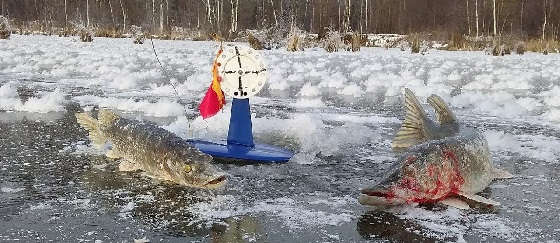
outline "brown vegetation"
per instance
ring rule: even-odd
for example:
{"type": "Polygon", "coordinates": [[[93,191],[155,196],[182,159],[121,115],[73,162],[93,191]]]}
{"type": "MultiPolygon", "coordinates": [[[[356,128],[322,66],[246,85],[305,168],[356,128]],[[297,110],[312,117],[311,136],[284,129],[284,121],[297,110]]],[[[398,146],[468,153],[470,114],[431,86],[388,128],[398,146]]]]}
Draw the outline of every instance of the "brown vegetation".
{"type": "Polygon", "coordinates": [[[262,50],[264,48],[262,42],[255,37],[252,33],[248,33],[248,41],[251,47],[256,50],[262,50]]]}
{"type": "Polygon", "coordinates": [[[410,35],[409,35],[407,39],[410,47],[411,49],[411,53],[420,53],[421,44],[422,42],[421,35],[417,33],[415,33],[410,35]]]}
{"type": "Polygon", "coordinates": [[[286,45],[288,51],[292,51],[293,52],[298,51],[302,51],[305,49],[303,48],[304,42],[303,44],[304,39],[302,36],[303,34],[301,30],[300,31],[297,27],[293,27],[288,37],[286,45]]]}
{"type": "Polygon", "coordinates": [[[515,48],[517,54],[522,55],[524,54],[526,50],[526,46],[525,42],[521,41],[518,41],[515,48]]]}
{"type": "Polygon", "coordinates": [[[92,31],[88,29],[83,27],[84,26],[79,26],[78,29],[79,29],[78,31],[80,39],[83,42],[92,42],[93,40],[93,35],[92,31]]]}
{"type": "Polygon", "coordinates": [[[527,50],[530,51],[542,53],[546,55],[546,54],[551,53],[560,53],[560,41],[556,40],[552,40],[548,39],[550,40],[531,40],[527,42],[527,50]]]}
{"type": "Polygon", "coordinates": [[[332,30],[328,30],[323,39],[322,44],[323,48],[328,52],[336,52],[340,50],[340,49],[344,49],[345,44],[343,42],[339,32],[332,30]]]}
{"type": "Polygon", "coordinates": [[[351,46],[351,50],[354,52],[360,51],[363,41],[362,36],[358,33],[354,33],[353,35],[352,33],[351,46]]]}
{"type": "Polygon", "coordinates": [[[9,38],[11,34],[11,30],[10,26],[9,21],[6,17],[0,15],[0,39],[7,39],[9,38]]]}

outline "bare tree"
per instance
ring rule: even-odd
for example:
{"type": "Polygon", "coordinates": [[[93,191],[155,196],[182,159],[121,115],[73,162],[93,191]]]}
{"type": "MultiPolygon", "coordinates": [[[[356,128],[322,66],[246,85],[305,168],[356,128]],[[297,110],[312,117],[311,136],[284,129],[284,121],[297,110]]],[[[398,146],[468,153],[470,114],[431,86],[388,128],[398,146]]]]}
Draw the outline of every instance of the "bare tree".
{"type": "Polygon", "coordinates": [[[113,7],[112,6],[111,0],[108,0],[109,7],[110,11],[111,17],[113,28],[115,28],[115,19],[113,11],[113,7]]]}
{"type": "Polygon", "coordinates": [[[368,4],[368,0],[365,0],[365,11],[366,9],[365,18],[365,28],[367,33],[369,31],[368,26],[368,21],[369,23],[368,16],[369,11],[368,4]]]}
{"type": "Polygon", "coordinates": [[[274,8],[274,1],[272,0],[270,0],[270,6],[272,9],[272,14],[274,17],[274,25],[277,26],[278,26],[278,16],[276,14],[276,8],[274,8]]]}
{"type": "Polygon", "coordinates": [[[476,36],[486,35],[515,34],[520,33],[530,38],[560,38],[560,14],[560,4],[554,0],[489,0],[485,1],[475,0],[373,0],[244,0],[117,0],[95,0],[89,6],[89,0],[74,1],[64,0],[41,1],[37,0],[0,0],[1,12],[17,23],[37,21],[44,31],[57,27],[69,28],[69,22],[75,17],[88,27],[109,28],[119,28],[127,32],[131,25],[147,25],[145,29],[152,32],[164,32],[173,26],[203,30],[213,33],[232,32],[239,32],[240,28],[257,29],[269,26],[291,25],[300,27],[307,31],[323,34],[327,26],[342,32],[354,29],[365,33],[404,33],[443,30],[476,36]]]}
{"type": "Polygon", "coordinates": [[[119,0],[122,11],[123,19],[123,32],[126,32],[126,24],[127,14],[125,10],[125,6],[124,8],[122,0],[119,0]]]}
{"type": "Polygon", "coordinates": [[[524,33],[523,32],[523,20],[524,8],[524,4],[525,0],[521,0],[521,4],[520,19],[520,34],[524,33]]]}
{"type": "Polygon", "coordinates": [[[164,32],[164,17],[163,4],[163,0],[160,0],[160,17],[159,15],[160,34],[164,32]]]}
{"type": "Polygon", "coordinates": [[[86,0],[86,14],[87,22],[86,27],[88,27],[89,29],[90,23],[89,8],[89,0],[86,0]]]}
{"type": "Polygon", "coordinates": [[[479,35],[478,24],[478,0],[474,0],[475,11],[476,19],[476,37],[480,36],[479,35]]]}
{"type": "Polygon", "coordinates": [[[239,0],[230,0],[231,6],[231,22],[230,33],[234,33],[237,32],[238,22],[239,3],[239,0]]]}
{"type": "Polygon", "coordinates": [[[64,0],[64,12],[65,16],[64,31],[66,32],[68,29],[68,20],[67,5],[67,0],[64,0]]]}
{"type": "Polygon", "coordinates": [[[542,27],[542,40],[545,40],[545,35],[547,24],[547,15],[548,17],[547,10],[548,0],[542,0],[544,1],[543,5],[544,19],[542,27]]]}
{"type": "Polygon", "coordinates": [[[466,0],[466,5],[467,15],[467,19],[468,33],[469,37],[471,34],[471,28],[470,19],[469,4],[469,0],[466,0]]]}
{"type": "Polygon", "coordinates": [[[496,8],[496,0],[493,0],[493,35],[496,36],[497,34],[497,25],[496,8]]]}
{"type": "Polygon", "coordinates": [[[351,13],[351,0],[347,0],[345,5],[343,25],[343,31],[346,32],[350,31],[351,25],[350,21],[351,13]]]}

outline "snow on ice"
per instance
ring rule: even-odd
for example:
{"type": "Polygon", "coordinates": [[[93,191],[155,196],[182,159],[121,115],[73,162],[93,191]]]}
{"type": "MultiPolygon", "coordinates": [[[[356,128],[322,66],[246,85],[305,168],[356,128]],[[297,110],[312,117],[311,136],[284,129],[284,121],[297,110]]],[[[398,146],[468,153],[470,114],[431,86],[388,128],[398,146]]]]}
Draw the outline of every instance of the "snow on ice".
{"type": "MultiPolygon", "coordinates": [[[[296,151],[293,163],[299,166],[312,166],[322,162],[316,156],[351,156],[348,151],[373,143],[382,146],[372,160],[386,160],[390,155],[390,138],[402,119],[401,98],[404,86],[412,89],[423,102],[430,94],[438,94],[449,102],[459,119],[470,125],[491,121],[505,127],[478,128],[484,129],[493,155],[504,159],[517,155],[534,161],[547,161],[560,156],[560,139],[556,136],[560,117],[560,55],[531,53],[498,57],[489,56],[481,52],[454,52],[431,50],[425,55],[412,54],[395,49],[364,48],[358,53],[341,52],[329,54],[320,48],[293,53],[281,49],[262,52],[269,70],[269,81],[259,96],[252,99],[254,135],[261,141],[275,141],[296,151]],[[511,124],[519,126],[540,126],[545,128],[531,133],[508,129],[511,124]]],[[[110,108],[122,113],[142,114],[147,117],[166,118],[157,120],[163,127],[185,138],[224,139],[227,135],[231,102],[215,117],[205,120],[198,116],[197,105],[211,81],[210,66],[219,44],[208,42],[170,41],[154,41],[159,56],[166,70],[162,73],[149,45],[133,45],[131,40],[98,38],[93,43],[80,43],[69,38],[15,35],[0,46],[0,110],[19,112],[61,112],[69,102],[78,103],[87,110],[94,106],[110,108]],[[24,101],[18,94],[18,88],[30,87],[37,91],[24,101]],[[178,98],[169,82],[170,77],[175,85],[178,98]]],[[[270,214],[294,229],[309,226],[336,226],[356,220],[356,213],[343,208],[356,204],[355,200],[328,197],[311,199],[281,197],[245,205],[233,196],[218,196],[214,202],[197,204],[191,209],[201,217],[220,219],[243,214],[270,214]],[[338,202],[335,212],[327,208],[315,209],[304,206],[321,204],[321,200],[338,202]]],[[[416,207],[393,209],[399,217],[412,220],[425,227],[427,235],[434,234],[444,239],[450,235],[460,241],[465,233],[471,230],[510,241],[516,232],[512,228],[518,226],[499,215],[489,214],[471,215],[452,209],[436,212],[416,207]]],[[[126,216],[137,205],[130,202],[119,209],[126,216]]],[[[89,199],[74,202],[78,207],[91,207],[89,199]]],[[[2,193],[16,193],[20,190],[3,187],[2,193]]]]}

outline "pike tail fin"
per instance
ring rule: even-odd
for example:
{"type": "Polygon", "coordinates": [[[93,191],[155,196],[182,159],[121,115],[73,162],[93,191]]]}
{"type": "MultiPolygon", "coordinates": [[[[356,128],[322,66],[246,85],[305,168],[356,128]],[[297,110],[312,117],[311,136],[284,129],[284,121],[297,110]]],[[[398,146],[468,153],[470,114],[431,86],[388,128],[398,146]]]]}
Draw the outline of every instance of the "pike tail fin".
{"type": "Polygon", "coordinates": [[[425,123],[428,121],[426,114],[412,91],[406,88],[405,89],[405,101],[406,115],[405,120],[402,125],[400,129],[397,133],[392,143],[393,150],[405,149],[409,147],[420,143],[424,141],[431,136],[431,135],[427,128],[425,123]]]}
{"type": "Polygon", "coordinates": [[[438,121],[443,125],[446,124],[451,124],[456,122],[456,117],[447,105],[442,98],[434,94],[432,94],[427,100],[430,105],[435,109],[438,121]]]}
{"type": "Polygon", "coordinates": [[[97,120],[85,113],[76,113],[75,115],[78,123],[85,129],[89,132],[89,137],[93,144],[99,147],[101,147],[107,141],[106,137],[102,134],[99,128],[99,124],[98,120],[97,120]]]}

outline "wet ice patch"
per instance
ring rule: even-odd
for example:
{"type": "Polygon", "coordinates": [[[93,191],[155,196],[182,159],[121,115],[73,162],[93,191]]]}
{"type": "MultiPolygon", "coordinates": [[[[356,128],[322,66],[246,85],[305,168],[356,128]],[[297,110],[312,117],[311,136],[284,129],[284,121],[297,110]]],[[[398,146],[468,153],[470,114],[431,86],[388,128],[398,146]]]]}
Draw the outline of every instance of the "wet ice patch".
{"type": "Polygon", "coordinates": [[[496,215],[490,214],[484,214],[474,213],[467,211],[450,207],[441,211],[436,211],[408,205],[387,210],[402,219],[409,220],[421,226],[420,230],[423,235],[446,241],[452,239],[459,241],[469,234],[475,232],[484,238],[488,237],[497,238],[508,241],[513,239],[514,232],[520,233],[523,230],[516,226],[507,225],[508,222],[496,215]]]}
{"type": "Polygon", "coordinates": [[[29,210],[33,211],[38,210],[44,210],[51,209],[53,208],[51,204],[49,203],[38,203],[40,204],[30,206],[29,210]]]}
{"type": "MultiPolygon", "coordinates": [[[[85,141],[77,141],[65,146],[60,150],[59,149],[59,153],[64,153],[76,155],[80,155],[84,154],[95,155],[103,156],[110,149],[110,145],[106,144],[102,147],[97,147],[92,144],[85,141]]],[[[93,167],[95,168],[102,169],[101,165],[94,165],[98,167],[93,167]]]]}
{"type": "Polygon", "coordinates": [[[5,193],[17,193],[25,190],[25,188],[13,188],[2,186],[4,187],[0,187],[0,192],[5,193]]]}
{"type": "Polygon", "coordinates": [[[122,218],[129,218],[132,210],[137,207],[135,202],[129,202],[125,205],[121,206],[119,216],[122,218]]]}
{"type": "MultiPolygon", "coordinates": [[[[195,204],[189,210],[194,214],[202,221],[209,220],[210,223],[235,216],[265,214],[276,218],[280,220],[284,226],[294,230],[301,230],[312,227],[336,226],[350,222],[356,218],[351,210],[345,209],[350,201],[355,202],[355,199],[332,197],[334,202],[322,207],[317,207],[321,209],[313,209],[305,207],[309,202],[284,197],[273,199],[267,199],[256,202],[250,205],[244,205],[234,197],[228,195],[226,196],[218,196],[210,202],[204,202],[195,204]]],[[[324,201],[319,201],[315,200],[313,205],[319,205],[324,204],[324,201]]]]}
{"type": "Polygon", "coordinates": [[[320,98],[300,98],[294,103],[293,104],[294,107],[299,108],[317,108],[324,107],[325,105],[320,98]]]}

